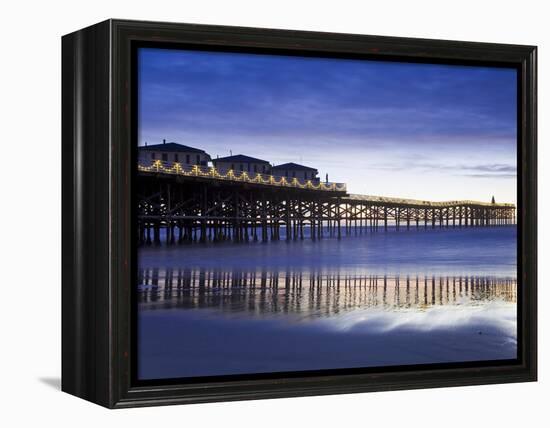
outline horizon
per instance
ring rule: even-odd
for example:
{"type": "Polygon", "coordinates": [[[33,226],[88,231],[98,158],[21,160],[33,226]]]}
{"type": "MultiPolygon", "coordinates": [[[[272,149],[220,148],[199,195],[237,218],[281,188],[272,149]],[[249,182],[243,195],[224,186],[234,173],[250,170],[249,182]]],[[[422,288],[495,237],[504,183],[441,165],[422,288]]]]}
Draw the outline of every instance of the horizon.
{"type": "Polygon", "coordinates": [[[517,107],[516,70],[505,68],[282,56],[271,55],[141,48],[138,55],[139,83],[139,112],[138,145],[174,142],[205,150],[213,158],[241,154],[264,159],[275,165],[291,162],[316,168],[322,181],[328,172],[329,181],[346,183],[350,193],[439,201],[463,199],[503,202],[517,203],[517,107]]]}

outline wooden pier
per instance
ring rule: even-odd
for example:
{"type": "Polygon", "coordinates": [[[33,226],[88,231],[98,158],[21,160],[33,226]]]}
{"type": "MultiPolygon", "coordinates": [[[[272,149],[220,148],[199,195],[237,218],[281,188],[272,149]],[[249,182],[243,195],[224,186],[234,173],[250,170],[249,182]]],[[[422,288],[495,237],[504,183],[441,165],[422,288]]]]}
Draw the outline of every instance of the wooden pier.
{"type": "Polygon", "coordinates": [[[348,194],[344,183],[301,182],[295,179],[289,181],[283,177],[229,173],[220,174],[212,168],[204,169],[196,167],[189,170],[158,165],[147,167],[139,167],[137,177],[138,200],[137,209],[139,243],[145,245],[166,243],[170,244],[198,242],[237,242],[309,239],[318,239],[365,233],[369,230],[386,230],[390,227],[397,229],[449,227],[489,227],[515,224],[515,205],[503,203],[489,203],[465,200],[459,201],[435,202],[364,195],[348,194]]]}

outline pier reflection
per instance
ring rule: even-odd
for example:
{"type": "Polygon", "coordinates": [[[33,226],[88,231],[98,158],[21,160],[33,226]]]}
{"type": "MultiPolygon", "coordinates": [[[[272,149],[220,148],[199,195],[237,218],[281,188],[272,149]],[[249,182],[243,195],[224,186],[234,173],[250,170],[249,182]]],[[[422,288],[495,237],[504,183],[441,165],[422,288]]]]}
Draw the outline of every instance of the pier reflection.
{"type": "Polygon", "coordinates": [[[291,272],[198,270],[188,269],[152,269],[138,270],[138,298],[140,310],[179,308],[205,308],[235,313],[242,312],[252,315],[294,314],[315,317],[331,316],[354,309],[375,307],[384,309],[425,308],[438,305],[475,304],[497,299],[515,303],[517,298],[517,282],[515,278],[483,276],[402,276],[315,274],[291,272]]]}

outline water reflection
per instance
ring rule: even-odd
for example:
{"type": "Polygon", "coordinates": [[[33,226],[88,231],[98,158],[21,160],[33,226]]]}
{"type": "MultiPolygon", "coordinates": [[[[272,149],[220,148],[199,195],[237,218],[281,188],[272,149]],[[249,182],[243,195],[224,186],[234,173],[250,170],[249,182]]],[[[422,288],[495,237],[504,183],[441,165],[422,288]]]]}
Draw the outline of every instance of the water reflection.
{"type": "Polygon", "coordinates": [[[361,308],[397,309],[406,308],[416,308],[420,310],[431,306],[477,304],[497,299],[515,304],[517,297],[516,278],[485,276],[399,276],[316,274],[296,272],[265,271],[236,271],[199,269],[153,269],[139,270],[139,300],[140,310],[179,308],[205,308],[234,313],[244,313],[255,316],[285,314],[294,314],[306,317],[326,317],[361,308]]]}

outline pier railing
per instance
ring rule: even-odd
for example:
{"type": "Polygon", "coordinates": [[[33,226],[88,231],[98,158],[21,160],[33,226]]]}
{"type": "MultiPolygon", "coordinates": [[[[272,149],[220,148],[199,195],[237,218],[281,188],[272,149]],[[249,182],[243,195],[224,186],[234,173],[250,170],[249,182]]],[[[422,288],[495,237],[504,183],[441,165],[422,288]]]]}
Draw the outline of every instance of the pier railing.
{"type": "Polygon", "coordinates": [[[344,199],[351,201],[360,201],[377,203],[392,204],[407,206],[411,206],[441,208],[448,208],[462,206],[477,206],[501,208],[515,208],[515,205],[511,203],[495,203],[467,200],[457,200],[436,202],[432,201],[421,200],[402,198],[388,197],[357,194],[350,194],[344,199]]]}
{"type": "Polygon", "coordinates": [[[210,178],[213,179],[273,186],[294,188],[316,190],[342,192],[346,191],[346,183],[320,182],[315,182],[311,180],[301,180],[297,178],[290,178],[259,173],[250,174],[245,171],[235,171],[231,169],[224,173],[213,167],[208,167],[196,165],[190,166],[184,166],[177,162],[171,163],[157,160],[152,164],[147,166],[138,164],[138,171],[148,173],[160,173],[194,177],[210,178]]]}

